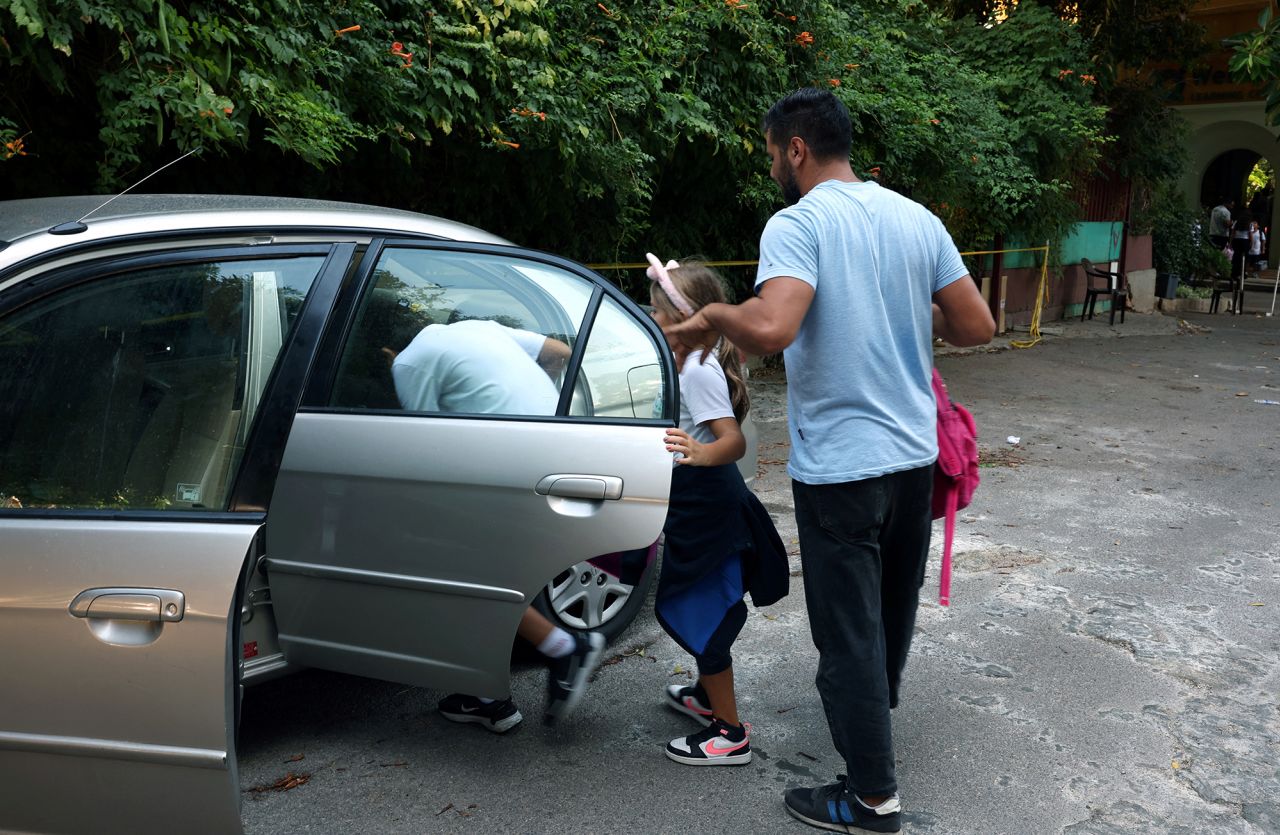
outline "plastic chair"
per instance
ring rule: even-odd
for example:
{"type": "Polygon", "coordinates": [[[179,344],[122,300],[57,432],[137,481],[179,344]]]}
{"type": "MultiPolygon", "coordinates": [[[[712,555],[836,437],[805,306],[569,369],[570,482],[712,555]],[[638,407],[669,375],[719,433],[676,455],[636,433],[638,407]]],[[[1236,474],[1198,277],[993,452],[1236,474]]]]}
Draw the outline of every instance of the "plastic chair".
{"type": "Polygon", "coordinates": [[[1229,294],[1229,311],[1233,313],[1239,313],[1242,307],[1243,299],[1243,276],[1220,275],[1215,273],[1211,275],[1212,280],[1209,313],[1215,313],[1219,311],[1221,296],[1225,293],[1229,294]]]}
{"type": "Polygon", "coordinates": [[[1116,312],[1119,308],[1121,324],[1124,322],[1125,308],[1130,293],[1125,273],[1108,271],[1097,266],[1088,259],[1080,259],[1086,278],[1085,300],[1081,316],[1081,322],[1087,317],[1092,320],[1098,296],[1107,295],[1111,298],[1110,324],[1114,325],[1116,312]]]}

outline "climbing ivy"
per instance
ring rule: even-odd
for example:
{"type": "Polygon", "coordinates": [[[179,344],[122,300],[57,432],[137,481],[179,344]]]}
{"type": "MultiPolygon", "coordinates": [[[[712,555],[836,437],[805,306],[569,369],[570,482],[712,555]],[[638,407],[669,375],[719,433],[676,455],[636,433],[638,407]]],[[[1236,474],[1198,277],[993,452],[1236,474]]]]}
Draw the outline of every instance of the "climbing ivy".
{"type": "Polygon", "coordinates": [[[763,219],[780,204],[759,133],[760,119],[771,102],[795,87],[814,84],[831,89],[847,103],[855,120],[854,162],[859,171],[932,205],[963,241],[985,243],[995,231],[1043,238],[1075,221],[1070,189],[1089,175],[1106,143],[1099,109],[1091,103],[1089,41],[1079,29],[1033,4],[994,26],[942,14],[920,0],[385,0],[225,0],[0,0],[0,161],[0,194],[15,196],[119,189],[194,147],[202,151],[147,183],[153,190],[292,194],[364,201],[442,214],[587,261],[638,260],[647,249],[668,257],[699,253],[719,258],[750,258],[763,219]]]}

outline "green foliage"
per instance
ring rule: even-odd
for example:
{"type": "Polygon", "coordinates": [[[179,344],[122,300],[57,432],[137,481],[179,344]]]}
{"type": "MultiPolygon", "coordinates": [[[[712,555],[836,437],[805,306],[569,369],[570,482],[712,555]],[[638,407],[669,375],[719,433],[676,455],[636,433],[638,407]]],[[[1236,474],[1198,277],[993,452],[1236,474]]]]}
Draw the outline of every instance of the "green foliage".
{"type": "Polygon", "coordinates": [[[1108,145],[1089,56],[1097,50],[1086,30],[1029,2],[995,26],[937,11],[921,0],[622,0],[577,3],[545,0],[402,0],[170,2],[166,0],[0,0],[0,146],[24,136],[28,155],[0,167],[0,192],[16,195],[120,189],[193,147],[204,151],[146,183],[155,190],[294,194],[371,202],[445,215],[587,261],[636,260],[647,249],[671,258],[700,252],[716,258],[752,258],[761,222],[780,204],[759,133],[760,118],[773,101],[794,87],[815,84],[837,91],[855,118],[855,168],[934,207],[963,245],[985,247],[997,232],[1041,241],[1067,230],[1078,214],[1071,191],[1090,176],[1108,145]]]}
{"type": "Polygon", "coordinates": [[[1189,130],[1186,120],[1168,105],[1164,93],[1158,88],[1137,78],[1116,85],[1105,91],[1108,109],[1107,132],[1113,139],[1107,153],[1107,160],[1120,175],[1131,178],[1137,188],[1153,188],[1179,180],[1188,162],[1187,141],[1189,130]]]}
{"type": "Polygon", "coordinates": [[[992,23],[1001,19],[1013,5],[1022,8],[1035,4],[1072,23],[1090,43],[1089,62],[1097,67],[1100,81],[1107,88],[1118,78],[1121,67],[1137,68],[1153,61],[1186,62],[1204,53],[1203,30],[1190,13],[1203,5],[1203,0],[1046,0],[931,0],[932,4],[957,18],[973,17],[982,23],[992,23]]]}
{"type": "Polygon", "coordinates": [[[1158,272],[1173,274],[1188,278],[1197,273],[1201,265],[1199,250],[1207,238],[1207,226],[1195,211],[1188,208],[1183,194],[1171,185],[1162,185],[1156,191],[1146,212],[1139,222],[1151,230],[1154,265],[1158,272]]]}
{"type": "Polygon", "coordinates": [[[1103,124],[1105,109],[1093,102],[1096,79],[1087,61],[1088,45],[1076,28],[1037,4],[1023,4],[1014,9],[1002,23],[989,27],[964,19],[952,25],[947,38],[962,64],[982,69],[980,82],[947,119],[952,145],[947,150],[951,168],[970,166],[975,174],[964,206],[971,217],[977,214],[986,228],[974,241],[989,242],[991,234],[1015,229],[1026,241],[1058,240],[1079,217],[1070,193],[1075,185],[1085,181],[1095,170],[1105,142],[1103,124]]]}
{"type": "Polygon", "coordinates": [[[1211,298],[1212,292],[1211,286],[1206,285],[1196,286],[1183,283],[1178,283],[1175,293],[1177,298],[1198,299],[1207,299],[1211,298]]]}
{"type": "Polygon", "coordinates": [[[1231,263],[1221,249],[1211,243],[1207,237],[1202,237],[1196,250],[1193,266],[1194,275],[1207,278],[1216,277],[1221,278],[1231,276],[1231,263]]]}
{"type": "Polygon", "coordinates": [[[1259,16],[1257,29],[1239,35],[1223,42],[1234,50],[1227,66],[1237,82],[1253,82],[1262,86],[1265,96],[1265,109],[1268,125],[1280,125],[1280,17],[1273,16],[1270,4],[1259,16]]]}

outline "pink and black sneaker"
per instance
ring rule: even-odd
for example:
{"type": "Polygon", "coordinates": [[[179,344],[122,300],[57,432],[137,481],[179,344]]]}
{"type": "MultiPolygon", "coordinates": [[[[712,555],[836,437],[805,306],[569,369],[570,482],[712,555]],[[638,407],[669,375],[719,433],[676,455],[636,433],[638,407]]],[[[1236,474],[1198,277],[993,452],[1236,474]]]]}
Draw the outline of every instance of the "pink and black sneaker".
{"type": "Polygon", "coordinates": [[[740,727],[733,727],[718,719],[713,719],[708,727],[696,734],[672,740],[666,747],[666,755],[672,760],[688,765],[743,765],[749,763],[752,757],[749,743],[750,725],[745,723],[740,727]]]}
{"type": "Polygon", "coordinates": [[[711,723],[713,716],[706,693],[698,686],[667,685],[665,689],[665,700],[669,707],[696,720],[705,726],[711,723]]]}

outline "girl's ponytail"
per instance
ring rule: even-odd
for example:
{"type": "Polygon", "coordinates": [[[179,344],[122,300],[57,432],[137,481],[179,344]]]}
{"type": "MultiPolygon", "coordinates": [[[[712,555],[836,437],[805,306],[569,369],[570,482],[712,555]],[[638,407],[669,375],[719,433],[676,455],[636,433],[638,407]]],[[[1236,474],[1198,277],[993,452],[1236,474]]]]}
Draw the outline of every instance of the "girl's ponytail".
{"type": "Polygon", "coordinates": [[[741,424],[745,419],[750,409],[750,398],[746,380],[747,374],[739,350],[729,340],[721,338],[718,348],[717,358],[726,378],[735,419],[741,424]]]}

